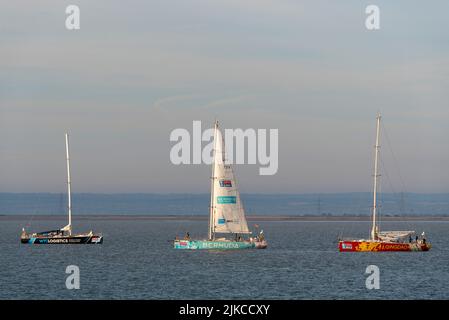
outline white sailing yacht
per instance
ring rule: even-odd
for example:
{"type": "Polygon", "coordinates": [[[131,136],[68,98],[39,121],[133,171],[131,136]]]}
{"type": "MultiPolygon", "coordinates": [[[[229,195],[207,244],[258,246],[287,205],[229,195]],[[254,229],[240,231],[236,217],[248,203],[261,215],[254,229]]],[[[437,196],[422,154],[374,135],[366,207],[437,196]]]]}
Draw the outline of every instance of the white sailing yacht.
{"type": "Polygon", "coordinates": [[[248,249],[252,248],[263,249],[267,247],[267,243],[262,230],[257,237],[250,237],[251,232],[248,227],[243,206],[241,201],[234,174],[231,165],[226,163],[226,156],[224,140],[216,120],[214,130],[214,142],[211,187],[210,211],[208,233],[208,238],[201,240],[192,240],[188,235],[183,239],[176,239],[174,242],[174,249],[235,249],[248,249]],[[234,236],[230,238],[223,237],[230,234],[234,236]]]}

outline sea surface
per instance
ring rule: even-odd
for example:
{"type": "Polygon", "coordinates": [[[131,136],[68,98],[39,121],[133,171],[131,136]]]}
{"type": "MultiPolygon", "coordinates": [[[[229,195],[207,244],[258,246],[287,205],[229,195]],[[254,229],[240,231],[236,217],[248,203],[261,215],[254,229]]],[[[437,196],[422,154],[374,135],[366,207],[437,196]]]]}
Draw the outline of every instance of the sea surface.
{"type": "MultiPolygon", "coordinates": [[[[270,246],[265,250],[223,251],[186,251],[173,249],[171,240],[177,235],[181,236],[188,230],[193,238],[206,236],[207,221],[194,221],[183,219],[172,221],[141,219],[123,216],[123,219],[110,219],[100,216],[74,222],[74,231],[100,230],[104,235],[104,245],[23,245],[19,243],[19,233],[25,221],[13,216],[2,216],[0,220],[0,299],[449,299],[449,222],[440,221],[436,222],[383,222],[382,228],[393,230],[415,229],[419,232],[425,231],[433,246],[430,252],[338,253],[337,238],[341,236],[367,237],[370,227],[368,222],[334,221],[313,222],[307,221],[250,221],[251,229],[256,222],[264,232],[270,246]],[[80,270],[80,290],[67,290],[65,283],[68,276],[65,272],[68,265],[77,265],[80,270]],[[368,265],[377,265],[380,270],[380,289],[367,290],[365,283],[368,276],[365,272],[368,265]]],[[[33,219],[30,223],[31,230],[45,230],[64,226],[63,220],[33,219]]]]}

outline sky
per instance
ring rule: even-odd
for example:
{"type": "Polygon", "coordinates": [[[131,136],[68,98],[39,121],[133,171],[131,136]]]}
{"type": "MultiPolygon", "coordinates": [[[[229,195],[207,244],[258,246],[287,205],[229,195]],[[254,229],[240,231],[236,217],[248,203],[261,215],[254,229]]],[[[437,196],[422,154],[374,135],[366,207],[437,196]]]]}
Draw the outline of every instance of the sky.
{"type": "Polygon", "coordinates": [[[275,175],[259,176],[259,165],[235,165],[240,191],[248,193],[323,193],[369,191],[372,186],[373,151],[376,113],[380,111],[383,117],[382,178],[384,191],[431,192],[449,192],[449,26],[447,1],[370,1],[200,0],[158,1],[75,1],[45,0],[31,5],[28,1],[0,1],[0,192],[63,192],[65,188],[64,132],[70,133],[72,192],[127,193],[208,193],[210,188],[210,165],[173,165],[170,161],[170,151],[174,144],[169,138],[173,129],[182,128],[192,131],[192,121],[201,120],[205,130],[217,118],[223,128],[279,129],[279,169],[275,175]],[[365,7],[374,3],[380,7],[380,30],[370,31],[365,28],[365,7]],[[80,30],[69,31],[65,27],[65,8],[72,3],[80,7],[80,30]]]}

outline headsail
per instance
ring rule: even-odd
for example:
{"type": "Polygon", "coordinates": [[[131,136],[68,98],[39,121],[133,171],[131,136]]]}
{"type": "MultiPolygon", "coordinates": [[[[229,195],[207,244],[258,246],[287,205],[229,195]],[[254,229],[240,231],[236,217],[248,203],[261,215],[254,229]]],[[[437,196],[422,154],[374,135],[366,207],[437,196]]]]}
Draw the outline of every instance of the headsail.
{"type": "Polygon", "coordinates": [[[248,228],[243,207],[241,201],[234,174],[231,165],[226,163],[226,155],[223,137],[218,127],[218,123],[215,124],[214,145],[214,161],[212,191],[212,202],[211,219],[213,223],[213,233],[251,233],[248,228]]]}

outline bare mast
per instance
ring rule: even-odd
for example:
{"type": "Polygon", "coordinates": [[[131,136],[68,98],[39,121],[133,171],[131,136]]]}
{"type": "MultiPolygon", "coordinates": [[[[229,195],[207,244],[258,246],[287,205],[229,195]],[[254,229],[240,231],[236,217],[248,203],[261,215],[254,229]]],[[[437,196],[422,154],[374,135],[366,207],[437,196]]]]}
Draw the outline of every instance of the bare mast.
{"type": "Polygon", "coordinates": [[[69,149],[69,142],[68,135],[66,132],[65,136],[66,144],[66,151],[67,171],[67,180],[68,200],[68,224],[64,229],[68,231],[70,236],[72,232],[71,210],[71,185],[70,170],[69,149]]]}
{"type": "Polygon", "coordinates": [[[374,170],[374,175],[373,198],[373,202],[372,221],[371,240],[377,240],[378,232],[378,228],[376,220],[377,212],[377,200],[378,180],[379,176],[380,176],[378,172],[378,160],[380,145],[379,146],[380,130],[380,123],[381,117],[380,112],[377,116],[376,135],[375,153],[374,170]]]}

